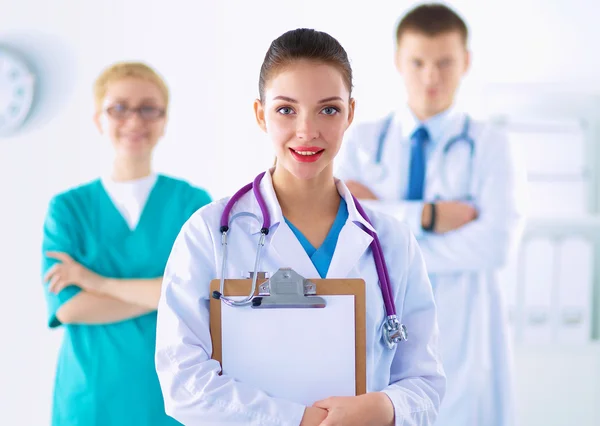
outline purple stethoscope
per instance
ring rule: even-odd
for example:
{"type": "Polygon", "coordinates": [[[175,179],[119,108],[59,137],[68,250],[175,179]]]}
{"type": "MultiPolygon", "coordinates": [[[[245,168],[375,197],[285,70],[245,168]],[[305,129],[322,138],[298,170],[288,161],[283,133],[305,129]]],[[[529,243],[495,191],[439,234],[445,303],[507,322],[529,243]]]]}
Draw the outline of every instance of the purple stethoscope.
{"type": "MultiPolygon", "coordinates": [[[[251,303],[256,290],[260,260],[261,250],[265,243],[270,227],[270,216],[264,199],[260,193],[259,186],[262,179],[266,172],[262,172],[255,178],[253,182],[248,184],[235,193],[226,205],[220,220],[220,230],[222,237],[222,258],[220,284],[220,292],[213,292],[213,298],[221,300],[230,307],[243,306],[251,303]],[[263,217],[260,237],[257,247],[254,269],[252,276],[252,290],[244,300],[233,300],[223,295],[227,258],[227,237],[230,227],[229,217],[232,209],[237,201],[250,190],[252,190],[260,208],[263,217]]],[[[407,329],[398,319],[393,298],[389,276],[381,245],[376,233],[366,228],[364,229],[373,239],[371,245],[386,312],[386,316],[383,327],[383,338],[389,349],[394,349],[398,342],[407,340],[407,329]]],[[[372,226],[373,225],[356,198],[353,196],[354,203],[361,216],[372,226]]],[[[250,213],[238,213],[231,218],[231,223],[238,216],[248,216],[253,217],[260,222],[258,217],[250,213]]]]}

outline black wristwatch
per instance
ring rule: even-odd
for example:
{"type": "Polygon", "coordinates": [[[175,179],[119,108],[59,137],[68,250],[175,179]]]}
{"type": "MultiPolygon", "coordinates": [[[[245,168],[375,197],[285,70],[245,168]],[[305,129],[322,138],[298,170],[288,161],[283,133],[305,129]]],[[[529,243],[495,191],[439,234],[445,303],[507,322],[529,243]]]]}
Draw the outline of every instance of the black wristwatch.
{"type": "Polygon", "coordinates": [[[435,203],[429,203],[429,205],[431,209],[430,220],[429,224],[425,227],[424,225],[423,229],[425,231],[431,232],[434,230],[436,217],[436,207],[435,203]]]}

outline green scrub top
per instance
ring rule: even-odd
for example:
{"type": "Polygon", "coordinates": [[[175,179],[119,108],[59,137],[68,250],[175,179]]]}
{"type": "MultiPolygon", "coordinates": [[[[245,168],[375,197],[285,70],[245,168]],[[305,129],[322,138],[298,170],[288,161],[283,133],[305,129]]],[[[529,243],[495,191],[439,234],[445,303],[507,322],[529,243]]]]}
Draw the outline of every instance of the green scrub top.
{"type": "MultiPolygon", "coordinates": [[[[163,399],[154,364],[156,327],[156,311],[145,315],[115,323],[99,325],[85,325],[65,324],[63,340],[59,355],[54,390],[52,417],[52,426],[163,426],[180,424],[165,414],[163,399]]],[[[125,279],[150,279],[162,276],[173,244],[182,226],[195,211],[212,200],[207,192],[180,180],[159,175],[143,209],[136,228],[131,230],[99,180],[75,188],[54,197],[50,203],[44,226],[42,272],[42,277],[56,261],[45,256],[46,251],[63,251],[84,266],[103,276],[125,279]]],[[[50,293],[46,281],[44,287],[49,316],[48,323],[51,328],[62,325],[56,316],[58,308],[82,290],[75,286],[66,287],[58,295],[50,293]]]]}

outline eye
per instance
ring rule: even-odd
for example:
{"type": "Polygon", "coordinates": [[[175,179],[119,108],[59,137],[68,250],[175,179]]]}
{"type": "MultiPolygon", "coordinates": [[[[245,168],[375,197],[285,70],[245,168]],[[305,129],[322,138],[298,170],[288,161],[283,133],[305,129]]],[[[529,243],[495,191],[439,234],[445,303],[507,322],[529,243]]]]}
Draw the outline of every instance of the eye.
{"type": "Polygon", "coordinates": [[[322,110],[322,112],[326,115],[334,115],[338,113],[339,113],[339,109],[335,107],[327,107],[322,110]]]}
{"type": "Polygon", "coordinates": [[[158,107],[148,105],[150,106],[143,106],[139,108],[140,112],[140,114],[144,119],[149,120],[154,120],[159,118],[163,116],[165,111],[162,109],[158,107]]]}
{"type": "Polygon", "coordinates": [[[107,108],[106,111],[108,115],[114,118],[121,119],[126,117],[129,113],[129,109],[126,104],[124,104],[118,103],[120,104],[115,104],[107,108]]]}
{"type": "Polygon", "coordinates": [[[123,112],[127,110],[127,106],[126,104],[118,103],[109,108],[116,112],[123,112]]]}
{"type": "Polygon", "coordinates": [[[293,113],[293,112],[292,108],[288,107],[282,107],[278,109],[277,108],[277,112],[283,115],[289,115],[293,113]]]}
{"type": "Polygon", "coordinates": [[[421,68],[423,66],[423,62],[421,60],[417,59],[413,59],[412,62],[413,66],[417,68],[421,68]]]}
{"type": "Polygon", "coordinates": [[[440,61],[438,65],[441,68],[445,68],[450,66],[454,62],[450,59],[445,59],[441,61],[440,61]]]}

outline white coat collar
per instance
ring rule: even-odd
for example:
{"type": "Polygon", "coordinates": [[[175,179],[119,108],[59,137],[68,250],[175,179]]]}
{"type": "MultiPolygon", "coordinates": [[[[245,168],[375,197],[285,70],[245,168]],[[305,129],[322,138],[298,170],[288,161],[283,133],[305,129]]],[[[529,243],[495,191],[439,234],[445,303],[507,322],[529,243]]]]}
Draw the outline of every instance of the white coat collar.
{"type": "Polygon", "coordinates": [[[427,129],[431,137],[431,141],[435,146],[440,142],[444,142],[448,138],[448,134],[456,131],[457,123],[462,121],[463,115],[454,105],[447,109],[423,122],[419,121],[411,110],[408,105],[404,105],[394,112],[393,124],[400,126],[402,141],[406,143],[410,143],[410,139],[413,133],[419,126],[424,125],[427,129]]]}
{"type": "MultiPolygon", "coordinates": [[[[264,199],[270,218],[270,231],[283,221],[283,214],[275,193],[271,174],[274,169],[269,169],[265,174],[260,183],[260,192],[264,199]]],[[[260,223],[253,219],[243,220],[240,217],[240,222],[246,223],[246,230],[251,234],[259,233],[262,227],[263,215],[252,190],[242,197],[236,204],[232,210],[231,215],[233,215],[244,212],[249,212],[255,215],[260,219],[260,223]]],[[[360,214],[357,209],[353,198],[349,190],[343,181],[336,178],[335,180],[338,191],[347,204],[348,212],[348,220],[361,225],[373,232],[376,232],[372,225],[367,222],[360,214]]]]}

